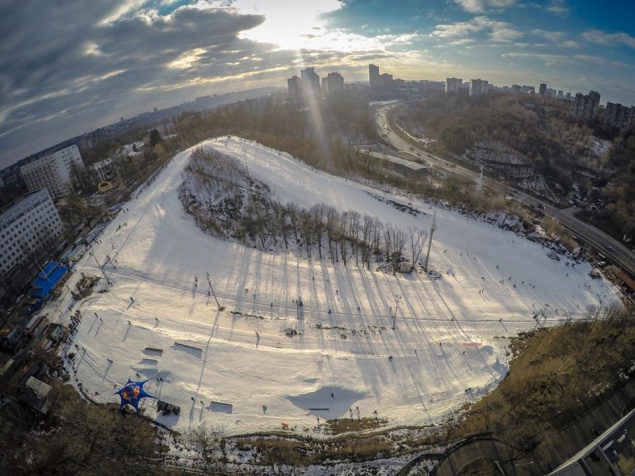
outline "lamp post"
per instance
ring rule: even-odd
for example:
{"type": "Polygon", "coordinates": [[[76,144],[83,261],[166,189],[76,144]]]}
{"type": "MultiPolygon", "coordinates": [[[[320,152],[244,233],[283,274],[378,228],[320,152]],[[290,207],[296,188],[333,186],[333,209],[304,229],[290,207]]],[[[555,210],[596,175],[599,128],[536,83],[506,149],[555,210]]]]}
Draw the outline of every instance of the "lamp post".
{"type": "MultiPolygon", "coordinates": [[[[595,210],[591,209],[591,214],[588,221],[587,222],[584,229],[584,235],[585,233],[585,236],[587,231],[593,216],[593,214],[595,210]]],[[[582,249],[582,255],[585,251],[587,245],[589,241],[586,237],[585,239],[585,243],[583,248],[582,249]]]]}
{"type": "Polygon", "coordinates": [[[103,269],[97,260],[93,252],[91,251],[89,251],[89,255],[91,255],[94,259],[98,267],[102,273],[108,285],[110,282],[107,277],[103,269]]]}
{"type": "Polygon", "coordinates": [[[395,304],[396,302],[395,308],[395,312],[393,317],[393,321],[392,330],[395,330],[396,328],[396,320],[398,309],[398,305],[401,298],[401,296],[397,295],[395,295],[395,304]]]}
{"type": "Polygon", "coordinates": [[[586,230],[587,231],[593,216],[593,214],[595,210],[593,209],[592,208],[590,217],[586,224],[584,232],[585,231],[586,234],[586,230]]]}

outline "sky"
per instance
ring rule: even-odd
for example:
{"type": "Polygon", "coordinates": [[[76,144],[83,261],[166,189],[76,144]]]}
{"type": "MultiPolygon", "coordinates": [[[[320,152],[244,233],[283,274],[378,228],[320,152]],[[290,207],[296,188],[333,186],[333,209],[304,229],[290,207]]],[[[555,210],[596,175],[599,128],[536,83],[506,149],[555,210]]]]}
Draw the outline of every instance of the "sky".
{"type": "Polygon", "coordinates": [[[206,95],[269,86],[286,87],[286,79],[306,67],[315,67],[320,77],[337,70],[347,82],[368,80],[367,67],[370,62],[398,78],[443,80],[447,77],[482,78],[499,85],[548,83],[548,87],[573,93],[597,90],[605,101],[635,105],[635,31],[631,21],[635,10],[632,0],[545,0],[316,0],[309,2],[293,0],[105,0],[98,2],[71,0],[45,2],[34,0],[5,0],[0,3],[0,169],[68,138],[156,108],[163,108],[206,95]]]}

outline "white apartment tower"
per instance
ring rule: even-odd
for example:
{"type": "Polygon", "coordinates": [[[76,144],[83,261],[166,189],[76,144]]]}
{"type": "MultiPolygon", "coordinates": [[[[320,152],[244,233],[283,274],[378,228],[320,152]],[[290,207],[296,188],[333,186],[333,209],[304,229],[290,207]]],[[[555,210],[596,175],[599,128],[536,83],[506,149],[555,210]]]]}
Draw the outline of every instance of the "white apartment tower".
{"type": "Polygon", "coordinates": [[[457,94],[460,92],[462,85],[463,80],[460,78],[446,78],[445,90],[445,94],[457,94]]]}
{"type": "Polygon", "coordinates": [[[26,194],[0,212],[0,275],[5,276],[14,266],[27,262],[30,258],[29,254],[34,253],[43,247],[50,247],[51,241],[62,234],[63,228],[61,220],[47,189],[43,189],[26,194]]]}
{"type": "Polygon", "coordinates": [[[78,149],[76,145],[71,145],[52,154],[40,158],[20,168],[23,177],[28,187],[29,191],[34,191],[46,187],[53,198],[57,198],[62,197],[68,194],[71,178],[71,171],[73,164],[83,168],[83,163],[78,149]]]}
{"type": "Polygon", "coordinates": [[[320,80],[319,75],[315,71],[313,67],[310,67],[300,71],[301,77],[301,87],[304,95],[307,98],[313,97],[318,98],[320,97],[320,80]]]}
{"type": "Polygon", "coordinates": [[[471,79],[469,85],[469,95],[474,97],[479,96],[484,96],[487,94],[488,86],[488,81],[479,79],[471,79]]]}
{"type": "Polygon", "coordinates": [[[339,73],[335,72],[330,72],[326,77],[322,78],[322,93],[328,96],[340,92],[344,91],[344,79],[339,73]]]}

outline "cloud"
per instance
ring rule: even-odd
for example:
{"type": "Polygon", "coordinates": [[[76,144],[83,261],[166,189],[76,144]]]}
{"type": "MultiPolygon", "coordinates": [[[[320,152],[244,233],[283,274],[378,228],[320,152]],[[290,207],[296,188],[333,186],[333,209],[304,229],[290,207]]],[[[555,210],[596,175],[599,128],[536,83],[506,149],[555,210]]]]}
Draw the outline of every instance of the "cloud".
{"type": "Polygon", "coordinates": [[[564,40],[568,34],[566,32],[556,31],[550,31],[538,29],[534,29],[530,32],[533,34],[547,39],[555,43],[559,46],[569,48],[578,48],[582,46],[582,44],[576,41],[572,40],[564,40]]]}
{"type": "Polygon", "coordinates": [[[297,53],[277,50],[275,46],[239,38],[240,33],[264,22],[264,16],[239,14],[235,9],[207,9],[177,8],[165,15],[140,13],[131,14],[128,2],[98,2],[87,8],[81,0],[42,3],[35,0],[25,0],[7,8],[6,2],[0,8],[0,27],[3,37],[0,47],[0,159],[3,163],[12,162],[64,139],[110,123],[122,116],[129,117],[151,109],[176,104],[217,90],[213,81],[228,81],[223,90],[236,90],[272,84],[257,83],[264,78],[254,78],[254,71],[262,71],[265,76],[276,77],[290,66],[297,53]],[[103,22],[116,14],[115,21],[103,22]]]}
{"type": "Polygon", "coordinates": [[[582,54],[578,54],[570,56],[565,55],[534,53],[525,53],[509,52],[501,55],[502,57],[509,58],[534,58],[544,61],[547,65],[566,64],[575,64],[581,62],[622,67],[627,67],[628,65],[622,62],[611,60],[605,58],[582,54]]]}
{"type": "Polygon", "coordinates": [[[431,35],[443,38],[464,37],[474,33],[485,31],[489,31],[490,39],[497,42],[507,42],[515,40],[523,36],[522,32],[518,30],[510,23],[500,21],[492,20],[485,16],[478,16],[467,22],[459,22],[451,24],[445,24],[437,25],[431,35]]]}
{"type": "Polygon", "coordinates": [[[455,46],[459,46],[471,44],[475,42],[475,40],[471,39],[459,39],[461,40],[456,40],[449,43],[451,45],[455,46]]]}
{"type": "Polygon", "coordinates": [[[605,45],[610,46],[625,45],[635,49],[635,37],[623,32],[617,33],[606,33],[599,30],[588,30],[581,35],[588,41],[605,45]]]}
{"type": "Polygon", "coordinates": [[[607,65],[621,67],[625,67],[630,66],[625,63],[618,61],[610,60],[606,58],[582,54],[573,55],[573,58],[583,61],[603,65],[607,65]]]}
{"type": "Polygon", "coordinates": [[[546,10],[559,15],[563,15],[568,14],[570,10],[565,5],[565,4],[564,0],[553,0],[552,4],[548,7],[546,7],[546,10]]]}
{"type": "Polygon", "coordinates": [[[561,46],[569,48],[579,48],[583,46],[582,44],[576,41],[570,40],[562,42],[561,45],[561,46]]]}
{"type": "Polygon", "coordinates": [[[562,64],[571,64],[575,63],[570,56],[562,55],[551,54],[533,53],[522,53],[510,52],[508,53],[504,53],[500,56],[507,58],[533,58],[541,60],[545,62],[545,64],[551,65],[562,64]]]}
{"type": "Polygon", "coordinates": [[[495,8],[504,8],[512,6],[516,4],[518,0],[452,0],[459,5],[465,10],[472,13],[479,13],[483,12],[488,9],[495,8]]]}
{"type": "Polygon", "coordinates": [[[557,31],[548,31],[539,29],[535,29],[531,31],[532,34],[546,38],[554,42],[557,42],[563,39],[566,35],[566,33],[557,31]]]}

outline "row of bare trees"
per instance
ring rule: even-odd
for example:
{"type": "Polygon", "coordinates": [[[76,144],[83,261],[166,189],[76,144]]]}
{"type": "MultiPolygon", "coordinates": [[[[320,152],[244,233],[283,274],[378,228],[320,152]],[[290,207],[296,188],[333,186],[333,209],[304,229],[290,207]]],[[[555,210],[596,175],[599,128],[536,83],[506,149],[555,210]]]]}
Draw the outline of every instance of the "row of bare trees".
{"type": "Polygon", "coordinates": [[[420,256],[428,234],[414,226],[406,229],[383,223],[377,218],[351,211],[339,212],[335,208],[322,204],[315,205],[309,209],[301,208],[294,203],[282,204],[271,197],[269,187],[248,176],[246,168],[234,159],[216,151],[205,151],[201,149],[194,154],[186,170],[186,178],[180,192],[182,202],[203,230],[221,238],[233,238],[249,246],[256,246],[261,249],[293,249],[305,252],[307,257],[327,258],[335,262],[341,261],[346,267],[353,259],[356,266],[362,265],[370,269],[373,261],[390,263],[394,273],[398,270],[401,262],[407,260],[414,264],[420,256]]]}

